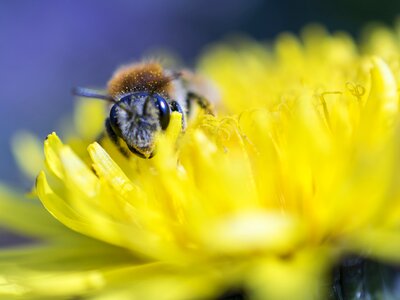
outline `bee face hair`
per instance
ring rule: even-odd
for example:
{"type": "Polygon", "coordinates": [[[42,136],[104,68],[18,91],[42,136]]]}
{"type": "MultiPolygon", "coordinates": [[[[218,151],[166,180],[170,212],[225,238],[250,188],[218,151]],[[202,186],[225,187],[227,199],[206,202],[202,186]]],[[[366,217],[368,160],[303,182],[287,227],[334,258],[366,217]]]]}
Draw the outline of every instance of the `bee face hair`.
{"type": "Polygon", "coordinates": [[[114,131],[118,137],[123,139],[130,150],[146,158],[151,156],[154,149],[154,144],[155,134],[168,126],[169,121],[170,109],[165,100],[159,94],[149,94],[146,92],[135,92],[122,97],[118,104],[114,105],[110,112],[110,121],[114,131]]]}

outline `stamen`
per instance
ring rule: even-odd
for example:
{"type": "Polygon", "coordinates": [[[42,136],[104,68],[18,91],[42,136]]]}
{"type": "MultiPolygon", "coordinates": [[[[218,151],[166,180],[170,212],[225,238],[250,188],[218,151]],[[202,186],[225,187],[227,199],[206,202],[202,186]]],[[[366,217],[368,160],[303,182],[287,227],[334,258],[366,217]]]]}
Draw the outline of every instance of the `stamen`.
{"type": "Polygon", "coordinates": [[[328,109],[327,103],[325,99],[325,95],[340,95],[343,93],[338,91],[335,91],[331,92],[323,92],[317,96],[323,108],[323,113],[328,127],[331,131],[331,122],[328,109]]]}
{"type": "Polygon", "coordinates": [[[347,82],[346,85],[347,90],[354,96],[355,96],[357,100],[360,105],[362,104],[362,97],[365,93],[365,88],[362,86],[358,84],[355,84],[351,82],[347,82]]]}

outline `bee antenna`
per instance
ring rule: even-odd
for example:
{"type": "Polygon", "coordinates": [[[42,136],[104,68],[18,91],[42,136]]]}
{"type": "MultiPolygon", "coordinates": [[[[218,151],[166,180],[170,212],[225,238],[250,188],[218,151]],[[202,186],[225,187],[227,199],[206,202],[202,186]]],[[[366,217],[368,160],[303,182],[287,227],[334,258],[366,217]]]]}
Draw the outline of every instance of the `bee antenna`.
{"type": "Polygon", "coordinates": [[[101,91],[93,89],[81,87],[76,87],[72,89],[72,94],[76,96],[91,98],[94,98],[104,100],[115,103],[115,104],[130,115],[132,114],[131,110],[124,104],[105,93],[101,91]]]}
{"type": "Polygon", "coordinates": [[[76,87],[72,89],[72,93],[73,95],[83,97],[100,99],[116,103],[117,102],[114,98],[107,94],[103,92],[98,90],[81,87],[76,87]]]}

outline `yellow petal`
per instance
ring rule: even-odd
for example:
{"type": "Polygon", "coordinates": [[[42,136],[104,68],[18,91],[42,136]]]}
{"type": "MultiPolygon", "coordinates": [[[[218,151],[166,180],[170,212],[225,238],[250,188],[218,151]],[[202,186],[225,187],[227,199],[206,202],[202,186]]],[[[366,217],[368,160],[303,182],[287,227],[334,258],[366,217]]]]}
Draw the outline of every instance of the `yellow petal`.
{"type": "Polygon", "coordinates": [[[393,121],[393,118],[398,114],[398,101],[399,101],[396,81],[390,69],[383,59],[376,57],[372,57],[371,82],[371,87],[366,105],[367,117],[374,118],[381,112],[388,121],[390,125],[393,121]]]}
{"type": "Polygon", "coordinates": [[[385,261],[394,262],[400,263],[400,237],[399,228],[394,229],[378,229],[360,230],[353,234],[346,243],[346,239],[344,239],[344,245],[350,247],[349,251],[356,251],[366,256],[385,261]]]}
{"type": "Polygon", "coordinates": [[[98,175],[99,177],[103,178],[119,193],[124,197],[127,198],[135,195],[132,193],[140,193],[139,188],[132,183],[117,164],[116,164],[104,149],[97,143],[92,143],[88,148],[89,153],[93,161],[93,167],[98,175]]]}
{"type": "Polygon", "coordinates": [[[68,147],[62,147],[59,151],[59,158],[61,162],[64,172],[68,175],[68,179],[73,186],[81,191],[89,197],[95,196],[98,188],[98,179],[95,175],[73,151],[68,147]]]}
{"type": "Polygon", "coordinates": [[[13,192],[8,188],[0,184],[0,223],[5,227],[15,232],[26,235],[42,238],[50,238],[55,239],[62,238],[65,233],[66,229],[63,225],[59,224],[42,206],[39,201],[32,201],[32,199],[26,199],[23,195],[13,192]]]}
{"type": "Polygon", "coordinates": [[[105,102],[97,99],[89,99],[85,98],[78,100],[76,105],[74,117],[74,124],[76,128],[79,135],[84,139],[93,140],[97,138],[100,133],[104,130],[104,121],[106,117],[106,107],[105,102]],[[87,121],[90,120],[90,122],[87,121]]]}
{"type": "Polygon", "coordinates": [[[48,135],[44,143],[45,162],[47,167],[53,172],[55,176],[61,179],[63,178],[64,174],[62,163],[59,157],[59,153],[63,145],[61,141],[58,137],[54,131],[52,134],[48,135]]]}
{"type": "Polygon", "coordinates": [[[46,176],[42,171],[37,178],[36,184],[37,192],[39,198],[48,211],[57,219],[64,224],[70,228],[79,232],[81,232],[86,226],[81,220],[79,213],[73,209],[73,207],[66,202],[53,192],[47,181],[46,176]]]}
{"type": "Polygon", "coordinates": [[[302,235],[300,225],[294,219],[276,212],[260,211],[250,211],[248,212],[242,212],[237,214],[219,218],[218,220],[208,225],[203,233],[204,242],[212,249],[217,252],[228,253],[232,254],[262,251],[271,251],[285,253],[298,243],[302,235]]]}
{"type": "Polygon", "coordinates": [[[251,295],[256,300],[261,299],[288,300],[297,299],[301,300],[318,299],[327,299],[327,290],[332,288],[331,285],[324,285],[329,279],[328,274],[324,271],[327,267],[325,258],[328,255],[322,251],[314,250],[299,251],[292,257],[284,258],[272,257],[254,261],[254,269],[250,271],[248,283],[252,291],[251,295]]]}
{"type": "Polygon", "coordinates": [[[36,137],[31,134],[27,132],[19,132],[13,137],[12,142],[12,147],[14,155],[19,166],[26,176],[32,179],[36,178],[37,175],[41,169],[43,169],[44,165],[43,161],[44,157],[41,143],[39,141],[36,137]]]}

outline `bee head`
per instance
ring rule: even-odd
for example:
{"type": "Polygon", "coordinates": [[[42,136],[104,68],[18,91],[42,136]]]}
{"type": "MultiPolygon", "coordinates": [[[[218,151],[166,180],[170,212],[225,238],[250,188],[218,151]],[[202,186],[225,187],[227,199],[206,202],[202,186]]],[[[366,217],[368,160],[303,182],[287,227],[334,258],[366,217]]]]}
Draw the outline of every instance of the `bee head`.
{"type": "Polygon", "coordinates": [[[156,133],[167,128],[170,120],[170,107],[167,101],[159,94],[146,92],[133,92],[122,96],[113,106],[110,111],[110,122],[112,129],[117,136],[124,140],[130,151],[144,158],[149,158],[153,155],[155,138],[156,133]]]}

